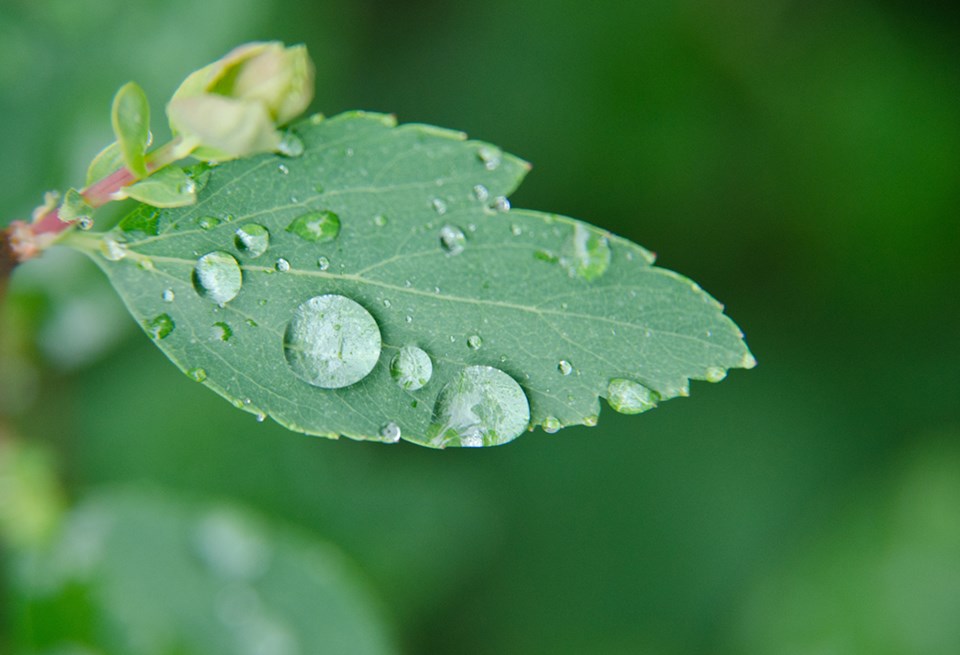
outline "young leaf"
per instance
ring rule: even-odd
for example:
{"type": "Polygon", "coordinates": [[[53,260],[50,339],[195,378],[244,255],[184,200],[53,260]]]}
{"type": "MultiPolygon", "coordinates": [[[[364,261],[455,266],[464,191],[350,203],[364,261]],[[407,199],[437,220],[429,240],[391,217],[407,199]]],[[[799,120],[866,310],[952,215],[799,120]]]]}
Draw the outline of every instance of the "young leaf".
{"type": "Polygon", "coordinates": [[[297,159],[263,155],[215,167],[195,206],[165,211],[140,206],[107,235],[73,234],[72,243],[90,253],[158,346],[184,371],[242,408],[304,433],[386,441],[406,440],[432,447],[498,445],[537,425],[550,432],[572,424],[595,425],[603,396],[620,412],[637,413],[675,396],[688,395],[688,379],[721,380],[729,368],[755,365],[741,334],[716,301],[689,280],[653,265],[653,255],[635,244],[577,220],[534,211],[511,209],[506,199],[529,169],[528,164],[487,144],[466,140],[462,134],[422,125],[396,126],[392,117],[351,112],[326,121],[311,120],[294,127],[305,147],[297,159]]]}
{"type": "Polygon", "coordinates": [[[89,186],[111,174],[125,165],[124,156],[119,143],[115,141],[106,147],[97,154],[88,167],[85,184],[89,186]]]}
{"type": "Polygon", "coordinates": [[[119,190],[115,195],[119,198],[129,197],[140,201],[151,206],[169,208],[186,206],[192,204],[196,201],[196,186],[192,179],[182,169],[170,166],[155,171],[147,178],[119,190]]]}
{"type": "Polygon", "coordinates": [[[112,110],[112,121],[113,129],[121,150],[126,167],[138,177],[145,177],[147,173],[144,153],[149,140],[149,104],[142,88],[134,82],[129,82],[118,90],[114,98],[112,110]]]}

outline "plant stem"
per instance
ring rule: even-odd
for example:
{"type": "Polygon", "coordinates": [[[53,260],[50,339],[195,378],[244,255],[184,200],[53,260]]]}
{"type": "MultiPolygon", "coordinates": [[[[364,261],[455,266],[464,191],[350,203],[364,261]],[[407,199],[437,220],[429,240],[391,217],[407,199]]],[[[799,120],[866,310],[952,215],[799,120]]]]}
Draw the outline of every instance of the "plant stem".
{"type": "MultiPolygon", "coordinates": [[[[36,218],[33,222],[13,221],[6,230],[0,231],[0,295],[5,288],[6,280],[15,266],[22,262],[35,257],[55,241],[56,237],[74,225],[75,221],[62,221],[59,215],[59,208],[53,208],[36,218]]],[[[116,199],[114,195],[122,188],[136,182],[138,178],[127,168],[123,167],[82,190],[81,194],[88,204],[94,208],[98,208],[116,199]]],[[[148,175],[159,169],[171,164],[184,155],[180,150],[182,139],[177,137],[147,155],[146,164],[148,175]]]]}

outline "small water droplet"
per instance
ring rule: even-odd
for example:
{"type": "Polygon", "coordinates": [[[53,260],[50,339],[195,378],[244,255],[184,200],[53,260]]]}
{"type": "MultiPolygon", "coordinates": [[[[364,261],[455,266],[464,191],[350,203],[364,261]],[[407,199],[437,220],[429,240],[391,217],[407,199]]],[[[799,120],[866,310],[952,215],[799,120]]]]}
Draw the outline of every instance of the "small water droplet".
{"type": "Polygon", "coordinates": [[[79,229],[83,231],[87,231],[91,229],[94,225],[93,219],[87,216],[81,216],[77,221],[77,225],[79,229]]]}
{"type": "Polygon", "coordinates": [[[137,260],[137,266],[142,270],[147,271],[151,271],[156,270],[152,260],[146,257],[142,257],[137,260]]]}
{"type": "Polygon", "coordinates": [[[607,390],[607,401],[611,408],[620,413],[627,414],[636,414],[655,408],[660,399],[659,393],[631,380],[618,378],[610,380],[607,390]]]}
{"type": "Polygon", "coordinates": [[[251,319],[246,319],[245,322],[247,326],[254,328],[258,327],[258,324],[255,320],[251,319]]]}
{"type": "Polygon", "coordinates": [[[432,421],[426,434],[430,444],[437,447],[456,445],[468,447],[491,446],[507,443],[523,433],[529,422],[529,404],[523,390],[515,380],[501,370],[487,366],[470,366],[462,369],[443,388],[437,398],[432,421]]]}
{"type": "Polygon", "coordinates": [[[223,222],[219,218],[211,216],[205,216],[198,219],[197,224],[201,229],[206,231],[211,229],[221,224],[223,222]]]}
{"type": "Polygon", "coordinates": [[[414,345],[407,345],[400,349],[390,362],[390,373],[396,383],[403,389],[407,391],[412,391],[420,389],[428,383],[432,376],[433,368],[431,359],[425,351],[414,345]]]}
{"type": "Polygon", "coordinates": [[[127,249],[125,244],[117,237],[111,234],[105,234],[101,243],[101,252],[105,259],[112,261],[119,261],[124,259],[127,254],[127,249]]]}
{"type": "Polygon", "coordinates": [[[161,299],[165,302],[169,303],[175,301],[175,294],[173,290],[168,288],[163,291],[161,295],[161,299]]]}
{"type": "Polygon", "coordinates": [[[493,209],[496,211],[502,213],[508,212],[511,208],[510,201],[504,196],[499,196],[494,200],[493,209]]]}
{"type": "Polygon", "coordinates": [[[611,250],[606,236],[578,222],[574,226],[573,232],[564,244],[559,263],[571,277],[577,276],[587,280],[594,280],[604,274],[609,266],[611,258],[611,250]]]}
{"type": "Polygon", "coordinates": [[[439,294],[441,293],[441,289],[439,286],[435,286],[437,287],[434,287],[434,292],[435,294],[439,294]]]}
{"type": "Polygon", "coordinates": [[[378,227],[382,227],[386,225],[388,221],[387,217],[383,214],[379,214],[374,216],[373,220],[374,224],[378,227]]]}
{"type": "Polygon", "coordinates": [[[757,365],[757,361],[751,353],[747,352],[743,357],[741,361],[741,366],[744,368],[749,369],[753,368],[757,365]]]}
{"type": "Polygon", "coordinates": [[[447,206],[446,202],[439,198],[435,198],[430,202],[435,212],[439,215],[444,215],[447,210],[447,206]]]}
{"type": "Polygon", "coordinates": [[[514,236],[520,236],[522,233],[522,228],[517,224],[512,224],[511,227],[511,234],[514,236]]]}
{"type": "Polygon", "coordinates": [[[380,435],[384,442],[389,443],[395,443],[399,442],[401,435],[401,430],[397,423],[391,421],[380,428],[380,435]]]}
{"type": "Polygon", "coordinates": [[[284,355],[295,376],[314,386],[330,389],[346,387],[359,381],[368,375],[377,364],[381,350],[381,336],[379,327],[373,317],[363,306],[344,296],[330,294],[313,297],[298,306],[285,331],[283,342],[284,355]]]}
{"type": "Polygon", "coordinates": [[[268,229],[261,225],[257,224],[248,224],[238,228],[235,233],[235,237],[234,242],[237,249],[247,256],[253,258],[259,257],[269,248],[270,240],[270,235],[268,229]]]}
{"type": "Polygon", "coordinates": [[[264,412],[260,411],[256,414],[256,420],[259,424],[264,422],[266,418],[266,414],[264,412]]]}
{"type": "Polygon", "coordinates": [[[282,163],[278,165],[277,169],[279,173],[283,175],[287,175],[289,173],[289,169],[286,165],[282,163]]]}
{"type": "Polygon", "coordinates": [[[319,183],[315,184],[314,189],[318,194],[322,194],[325,192],[325,188],[323,184],[322,183],[319,183]]]}
{"type": "Polygon", "coordinates": [[[175,324],[169,315],[165,313],[144,322],[144,327],[149,336],[156,340],[161,340],[167,337],[175,328],[175,324]]]}
{"type": "Polygon", "coordinates": [[[542,427],[544,431],[549,434],[554,434],[558,432],[561,428],[561,424],[559,420],[555,417],[551,416],[547,416],[542,422],[542,427]]]}
{"type": "Polygon", "coordinates": [[[318,268],[322,271],[328,270],[330,263],[329,259],[325,256],[320,256],[317,261],[318,268]]]}
{"type": "Polygon", "coordinates": [[[481,202],[486,202],[489,197],[489,189],[485,186],[481,184],[478,184],[473,186],[473,193],[476,199],[481,202]]]}
{"type": "Polygon", "coordinates": [[[305,150],[304,144],[301,138],[293,131],[288,131],[284,133],[277,150],[278,153],[286,157],[294,158],[302,156],[305,150]]]}
{"type": "Polygon", "coordinates": [[[706,369],[705,374],[706,380],[710,382],[715,383],[722,381],[726,377],[727,373],[723,367],[711,366],[706,369]]]}
{"type": "Polygon", "coordinates": [[[334,240],[338,236],[341,226],[341,221],[337,214],[329,210],[310,212],[302,215],[292,221],[285,230],[298,236],[307,241],[315,243],[321,243],[334,240]]]}
{"type": "Polygon", "coordinates": [[[196,290],[200,295],[218,304],[224,304],[237,296],[242,286],[242,274],[238,263],[232,255],[221,251],[214,251],[204,255],[198,259],[193,272],[193,283],[196,290]]]}
{"type": "Polygon", "coordinates": [[[583,424],[588,427],[595,427],[598,423],[598,416],[594,415],[590,415],[583,419],[583,424]]]}
{"type": "Polygon", "coordinates": [[[439,236],[441,246],[447,255],[453,256],[462,253],[465,248],[466,238],[462,230],[455,226],[447,224],[442,227],[440,231],[439,236]]]}
{"type": "Polygon", "coordinates": [[[385,308],[390,308],[392,304],[390,300],[388,299],[383,299],[382,303],[385,308]]]}
{"type": "Polygon", "coordinates": [[[470,335],[467,340],[468,347],[473,350],[477,350],[481,348],[483,344],[482,338],[478,335],[470,335]]]}
{"type": "Polygon", "coordinates": [[[230,340],[233,335],[233,332],[230,326],[225,322],[217,322],[212,327],[212,335],[214,339],[226,342],[230,340]]]}
{"type": "Polygon", "coordinates": [[[277,258],[275,265],[275,269],[279,272],[288,272],[291,267],[289,261],[283,258],[277,258]]]}
{"type": "Polygon", "coordinates": [[[573,369],[572,365],[569,361],[565,360],[561,360],[558,364],[558,370],[562,376],[568,376],[572,373],[573,369]]]}
{"type": "Polygon", "coordinates": [[[478,148],[477,152],[477,156],[481,161],[486,169],[490,171],[496,170],[500,165],[502,161],[502,154],[500,150],[494,147],[487,145],[483,145],[478,148]]]}
{"type": "Polygon", "coordinates": [[[204,382],[207,378],[207,374],[205,369],[197,367],[198,368],[193,368],[187,371],[187,375],[196,382],[204,382]]]}
{"type": "Polygon", "coordinates": [[[407,323],[411,323],[413,321],[413,317],[409,315],[408,314],[405,318],[405,320],[407,323]]]}

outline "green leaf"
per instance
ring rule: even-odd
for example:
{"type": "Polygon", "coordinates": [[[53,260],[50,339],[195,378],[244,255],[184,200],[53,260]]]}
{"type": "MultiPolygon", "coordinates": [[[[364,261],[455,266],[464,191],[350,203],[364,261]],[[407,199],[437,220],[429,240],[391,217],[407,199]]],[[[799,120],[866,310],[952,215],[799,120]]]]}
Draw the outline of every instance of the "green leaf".
{"type": "Polygon", "coordinates": [[[114,98],[112,109],[112,124],[126,167],[139,178],[147,175],[145,152],[149,139],[149,124],[150,120],[149,103],[143,90],[135,82],[129,82],[118,90],[114,98]]]}
{"type": "Polygon", "coordinates": [[[115,195],[120,198],[129,197],[155,207],[173,208],[187,206],[196,202],[196,186],[192,178],[182,169],[170,166],[156,171],[149,176],[129,186],[123,188],[115,195]]]}
{"type": "Polygon", "coordinates": [[[12,605],[21,613],[18,652],[67,652],[66,644],[83,644],[95,653],[184,653],[214,655],[249,652],[290,653],[327,652],[378,655],[396,652],[374,603],[348,561],[326,543],[293,533],[230,505],[188,505],[157,493],[112,490],[87,500],[69,514],[59,534],[46,546],[22,551],[16,554],[12,605]]]}
{"type": "Polygon", "coordinates": [[[124,156],[119,143],[115,141],[106,147],[97,154],[88,167],[85,185],[89,186],[125,166],[124,156]]]}
{"type": "Polygon", "coordinates": [[[689,392],[689,379],[720,381],[728,368],[755,365],[736,325],[722,314],[722,306],[687,278],[653,266],[653,256],[638,245],[571,218],[509,207],[507,199],[530,167],[523,161],[458,133],[420,125],[397,126],[390,116],[352,113],[295,127],[306,148],[300,157],[259,156],[215,167],[195,207],[161,211],[141,206],[105,237],[75,234],[73,244],[91,253],[148,333],[168,318],[173,328],[155,342],[183,370],[241,408],[308,434],[391,441],[401,438],[428,446],[500,444],[537,425],[552,433],[563,426],[596,424],[602,397],[612,396],[614,408],[632,414],[689,392]]]}

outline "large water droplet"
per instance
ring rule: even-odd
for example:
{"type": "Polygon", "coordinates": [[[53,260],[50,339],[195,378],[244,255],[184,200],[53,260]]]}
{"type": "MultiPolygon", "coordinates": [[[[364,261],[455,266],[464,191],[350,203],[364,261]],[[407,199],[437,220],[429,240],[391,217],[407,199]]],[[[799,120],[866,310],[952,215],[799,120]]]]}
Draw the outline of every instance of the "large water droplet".
{"type": "Polygon", "coordinates": [[[174,330],[175,324],[169,315],[165,313],[143,322],[146,331],[153,339],[160,340],[165,338],[174,330]]]}
{"type": "Polygon", "coordinates": [[[572,235],[565,242],[559,261],[561,265],[571,277],[577,276],[587,280],[593,280],[603,275],[609,266],[611,258],[611,253],[607,237],[579,223],[575,223],[572,235]]]}
{"type": "Polygon", "coordinates": [[[380,435],[384,442],[389,443],[396,443],[400,440],[401,434],[401,430],[397,423],[391,421],[380,428],[380,435]]]}
{"type": "Polygon", "coordinates": [[[457,255],[463,252],[466,242],[466,238],[462,230],[458,227],[447,224],[442,227],[439,234],[440,244],[447,255],[457,255]]]}
{"type": "Polygon", "coordinates": [[[341,226],[340,218],[333,211],[325,210],[324,211],[310,212],[302,215],[292,221],[285,229],[309,242],[320,243],[331,241],[338,236],[341,226]]]}
{"type": "Polygon", "coordinates": [[[220,251],[213,251],[199,258],[193,272],[193,283],[196,290],[200,295],[219,304],[224,304],[236,297],[242,287],[242,274],[237,260],[230,254],[220,251]]]}
{"type": "Polygon", "coordinates": [[[260,256],[267,251],[270,241],[270,237],[268,229],[261,225],[257,224],[247,224],[237,229],[235,233],[235,244],[238,250],[248,257],[255,258],[260,256]]]}
{"type": "Polygon", "coordinates": [[[381,335],[378,325],[372,316],[363,306],[344,296],[331,294],[314,297],[299,305],[285,331],[283,345],[286,360],[297,377],[314,386],[331,389],[349,386],[361,380],[371,372],[379,359],[381,348],[381,335]]]}
{"type": "Polygon", "coordinates": [[[444,387],[437,398],[432,421],[427,433],[430,444],[439,447],[454,445],[473,447],[499,445],[513,440],[526,429],[530,418],[527,398],[517,382],[501,370],[487,366],[471,366],[462,369],[444,387]]]}
{"type": "Polygon", "coordinates": [[[402,389],[410,391],[420,389],[428,383],[432,376],[433,368],[431,359],[425,351],[414,345],[406,345],[393,358],[390,365],[390,373],[394,380],[402,389]]]}
{"type": "Polygon", "coordinates": [[[660,399],[659,393],[631,380],[616,378],[609,382],[607,392],[607,401],[611,408],[620,413],[627,414],[636,414],[655,408],[660,399]]]}

